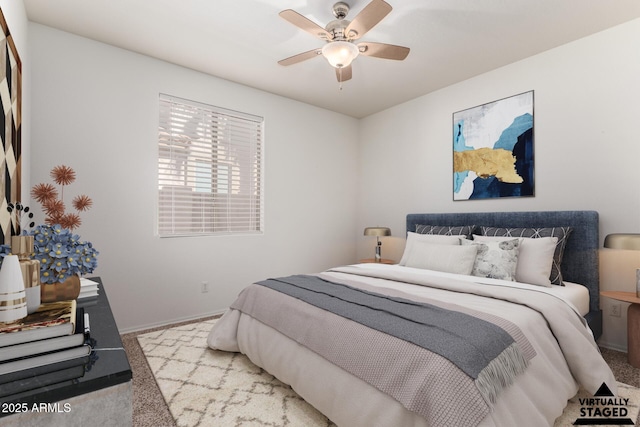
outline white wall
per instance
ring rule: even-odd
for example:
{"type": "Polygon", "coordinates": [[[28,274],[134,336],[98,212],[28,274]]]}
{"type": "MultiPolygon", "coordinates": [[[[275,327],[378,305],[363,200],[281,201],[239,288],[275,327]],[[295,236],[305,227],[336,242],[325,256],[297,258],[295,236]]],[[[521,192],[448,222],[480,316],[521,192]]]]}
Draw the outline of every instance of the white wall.
{"type": "Polygon", "coordinates": [[[28,21],[25,8],[22,0],[0,0],[0,7],[7,23],[7,25],[12,36],[22,63],[22,117],[23,121],[21,142],[22,148],[22,183],[21,190],[23,198],[27,198],[30,190],[30,180],[31,142],[31,134],[29,124],[31,120],[31,80],[30,71],[31,65],[30,58],[28,30],[28,21]]]}
{"type": "Polygon", "coordinates": [[[61,163],[76,169],[77,181],[65,190],[65,200],[70,201],[74,194],[85,193],[95,200],[92,210],[83,214],[83,225],[76,231],[85,239],[92,241],[100,252],[98,274],[103,279],[119,329],[128,330],[219,312],[227,307],[243,287],[255,280],[274,276],[322,270],[334,265],[355,262],[356,243],[352,233],[356,223],[356,179],[358,120],[193,71],[36,24],[29,24],[33,61],[33,142],[32,183],[49,182],[49,169],[61,163]],[[258,236],[228,236],[160,239],[153,236],[157,187],[156,178],[158,107],[158,93],[164,93],[265,117],[265,234],[258,236]],[[210,293],[200,293],[201,281],[209,281],[210,293]]]}
{"type": "MultiPolygon", "coordinates": [[[[596,209],[600,214],[601,238],[612,232],[640,232],[640,176],[637,172],[640,144],[635,128],[640,116],[640,19],[498,69],[362,119],[360,145],[360,178],[358,210],[358,229],[377,224],[391,227],[394,237],[383,240],[383,256],[400,260],[404,242],[405,214],[412,212],[504,211],[596,209]],[[453,202],[452,197],[452,113],[529,90],[534,90],[535,174],[535,197],[531,198],[453,202]]],[[[611,265],[612,250],[603,251],[602,289],[633,291],[634,280],[611,265]]],[[[611,318],[606,311],[611,300],[604,299],[602,305],[605,310],[604,332],[601,343],[618,348],[626,348],[626,318],[611,318]]],[[[358,255],[363,257],[372,254],[373,242],[359,236],[358,255]]],[[[640,257],[638,265],[627,265],[628,272],[640,265],[640,257]]],[[[429,78],[429,67],[425,65],[425,78],[429,78]]]]}
{"type": "MultiPolygon", "coordinates": [[[[634,130],[639,111],[640,67],[640,19],[437,91],[359,121],[35,24],[29,24],[30,52],[33,58],[33,153],[31,183],[47,180],[50,167],[63,162],[77,169],[79,180],[70,190],[90,194],[96,203],[79,232],[101,249],[99,275],[104,278],[120,329],[127,330],[215,312],[227,306],[241,288],[254,279],[283,274],[314,271],[373,255],[374,240],[362,236],[363,227],[377,225],[391,226],[394,237],[384,239],[383,256],[398,260],[402,254],[405,214],[412,212],[578,209],[595,209],[601,213],[601,237],[612,232],[640,232],[638,175],[634,172],[640,150],[634,130]],[[182,239],[158,239],[153,236],[155,192],[155,147],[158,91],[266,117],[266,234],[259,237],[230,236],[182,239]],[[536,196],[532,198],[452,202],[451,113],[528,90],[535,90],[536,196]],[[198,292],[203,279],[213,284],[210,294],[198,292]]],[[[640,257],[602,250],[602,289],[632,290],[635,264],[640,265],[640,257]]],[[[605,330],[601,343],[616,348],[626,348],[626,317],[612,318],[607,313],[611,300],[603,299],[605,330]]]]}

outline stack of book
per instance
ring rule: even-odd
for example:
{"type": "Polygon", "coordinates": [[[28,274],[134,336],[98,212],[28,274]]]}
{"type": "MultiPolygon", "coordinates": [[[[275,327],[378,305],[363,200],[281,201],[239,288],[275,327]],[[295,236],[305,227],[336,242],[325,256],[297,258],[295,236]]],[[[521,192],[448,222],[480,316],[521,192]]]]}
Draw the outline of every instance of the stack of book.
{"type": "Polygon", "coordinates": [[[81,377],[84,373],[84,366],[91,351],[88,341],[88,315],[82,308],[78,308],[75,300],[42,304],[38,310],[18,322],[8,325],[0,324],[0,398],[34,388],[81,377]]]}
{"type": "Polygon", "coordinates": [[[99,290],[98,286],[98,282],[93,281],[85,278],[80,279],[81,284],[80,293],[77,299],[93,298],[97,298],[99,290]]]}

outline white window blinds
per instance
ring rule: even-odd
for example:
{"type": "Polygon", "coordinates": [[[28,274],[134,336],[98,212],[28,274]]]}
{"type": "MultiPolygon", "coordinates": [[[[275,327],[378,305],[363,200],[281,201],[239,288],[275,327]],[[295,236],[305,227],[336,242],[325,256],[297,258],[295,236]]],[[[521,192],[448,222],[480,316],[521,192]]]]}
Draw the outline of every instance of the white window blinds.
{"type": "Polygon", "coordinates": [[[263,145],[263,118],[160,94],[158,153],[158,210],[157,227],[158,235],[166,237],[231,233],[255,233],[263,231],[263,190],[262,167],[263,145]]]}

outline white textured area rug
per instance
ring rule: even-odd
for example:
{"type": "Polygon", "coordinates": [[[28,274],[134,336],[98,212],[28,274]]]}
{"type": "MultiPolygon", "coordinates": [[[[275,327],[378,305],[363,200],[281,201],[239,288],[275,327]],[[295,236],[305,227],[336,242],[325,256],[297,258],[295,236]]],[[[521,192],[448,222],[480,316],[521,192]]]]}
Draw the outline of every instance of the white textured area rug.
{"type": "MultiPolygon", "coordinates": [[[[138,340],[162,394],[178,426],[225,427],[237,426],[306,427],[326,427],[335,425],[300,397],[288,386],[255,365],[245,355],[212,350],[207,347],[206,339],[216,319],[157,331],[137,336],[138,340]]],[[[598,411],[610,408],[591,408],[582,404],[580,398],[591,397],[584,392],[571,399],[563,414],[556,422],[554,427],[570,427],[579,418],[588,418],[584,410],[598,411]]],[[[619,398],[630,398],[626,416],[635,421],[638,417],[640,389],[619,383],[619,398]]]]}

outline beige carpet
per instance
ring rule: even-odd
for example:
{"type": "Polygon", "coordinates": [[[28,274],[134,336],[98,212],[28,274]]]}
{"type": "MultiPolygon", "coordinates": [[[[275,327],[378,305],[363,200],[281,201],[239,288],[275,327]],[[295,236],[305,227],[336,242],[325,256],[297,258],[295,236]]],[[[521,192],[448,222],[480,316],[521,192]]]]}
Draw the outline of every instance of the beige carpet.
{"type": "Polygon", "coordinates": [[[218,427],[235,426],[336,426],[301,398],[289,387],[250,362],[244,355],[210,350],[206,344],[206,339],[216,319],[162,330],[138,336],[138,340],[165,400],[178,426],[214,426],[218,427]]]}
{"type": "MultiPolygon", "coordinates": [[[[177,426],[248,426],[301,426],[310,427],[335,425],[297,395],[291,388],[253,364],[244,355],[210,350],[206,344],[206,339],[216,318],[204,321],[155,331],[137,336],[138,341],[177,426]]],[[[585,394],[579,394],[570,401],[564,413],[555,423],[555,427],[569,427],[581,415],[579,397],[590,397],[585,394]]],[[[638,416],[640,397],[640,389],[620,384],[619,397],[630,398],[628,417],[635,421],[638,416]]]]}

